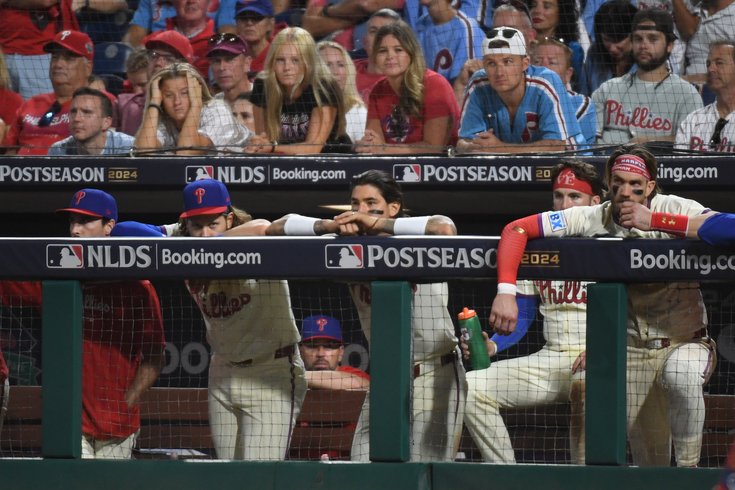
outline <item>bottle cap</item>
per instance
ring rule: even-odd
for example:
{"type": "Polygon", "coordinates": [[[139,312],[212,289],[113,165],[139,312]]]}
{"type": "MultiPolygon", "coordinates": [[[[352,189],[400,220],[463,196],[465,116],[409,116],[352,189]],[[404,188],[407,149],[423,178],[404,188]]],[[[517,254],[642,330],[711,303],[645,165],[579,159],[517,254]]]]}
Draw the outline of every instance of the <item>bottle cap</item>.
{"type": "Polygon", "coordinates": [[[458,319],[461,320],[465,320],[476,316],[476,314],[475,310],[470,309],[466,307],[464,307],[463,311],[458,314],[458,319]]]}

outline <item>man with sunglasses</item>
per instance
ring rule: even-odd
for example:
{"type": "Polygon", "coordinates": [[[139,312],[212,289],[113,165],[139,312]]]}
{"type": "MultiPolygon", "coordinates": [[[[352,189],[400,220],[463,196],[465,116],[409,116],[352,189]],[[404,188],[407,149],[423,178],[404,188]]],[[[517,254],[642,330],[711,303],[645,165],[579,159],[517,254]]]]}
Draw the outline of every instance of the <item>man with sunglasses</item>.
{"type": "Polygon", "coordinates": [[[253,58],[252,53],[247,43],[237,35],[228,33],[213,35],[209,40],[209,49],[207,53],[215,83],[222,91],[214,97],[223,100],[232,107],[240,94],[250,92],[253,88],[248,76],[253,58]]]}
{"type": "Polygon", "coordinates": [[[695,110],[684,119],[676,134],[676,148],[709,152],[735,152],[735,41],[716,41],[710,45],[707,61],[707,85],[716,96],[716,100],[703,108],[695,110]]]}
{"type": "Polygon", "coordinates": [[[236,3],[236,15],[237,33],[248,45],[253,57],[250,69],[252,74],[258,73],[263,70],[268,50],[272,39],[285,25],[276,26],[272,2],[268,0],[244,0],[236,3]]]}
{"type": "MultiPolygon", "coordinates": [[[[149,80],[159,71],[178,61],[193,64],[194,58],[194,52],[190,42],[184,35],[172,30],[155,32],[145,38],[144,43],[149,60],[147,67],[149,80]]],[[[134,136],[142,122],[145,99],[145,90],[130,97],[125,97],[124,105],[120,106],[120,126],[127,134],[134,136]]]]}
{"type": "Polygon", "coordinates": [[[519,30],[507,26],[491,29],[483,45],[483,69],[474,74],[467,85],[466,94],[461,120],[457,149],[464,153],[516,153],[562,151],[566,149],[574,149],[585,144],[572,103],[562,82],[557,74],[545,68],[530,65],[525,39],[519,30]]]}
{"type": "Polygon", "coordinates": [[[58,33],[43,49],[52,54],[49,75],[54,92],[34,96],[25,102],[20,108],[2,143],[7,149],[5,154],[32,155],[46,155],[50,146],[54,143],[70,135],[69,114],[73,94],[78,89],[87,85],[89,76],[92,72],[94,46],[87,34],[77,31],[66,30],[58,33]]]}

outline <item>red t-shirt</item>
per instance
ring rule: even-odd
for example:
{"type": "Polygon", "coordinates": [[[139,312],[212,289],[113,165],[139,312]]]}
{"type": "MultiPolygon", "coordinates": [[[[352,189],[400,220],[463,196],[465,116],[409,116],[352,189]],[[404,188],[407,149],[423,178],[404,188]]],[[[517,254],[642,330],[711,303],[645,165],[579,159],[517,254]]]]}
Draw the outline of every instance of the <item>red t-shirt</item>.
{"type": "Polygon", "coordinates": [[[271,34],[271,39],[267,47],[262,50],[260,54],[253,58],[250,69],[250,75],[253,76],[260,72],[264,69],[265,65],[265,61],[270,47],[270,43],[277,33],[285,28],[290,27],[285,23],[279,23],[275,25],[274,29],[271,34]]]}
{"type": "Polygon", "coordinates": [[[370,93],[374,85],[379,81],[384,78],[382,74],[373,74],[368,72],[368,59],[361,59],[353,61],[356,69],[356,86],[359,94],[364,102],[368,103],[369,99],[370,93]]]}
{"type": "Polygon", "coordinates": [[[433,71],[426,69],[423,81],[424,85],[423,89],[424,97],[422,107],[422,118],[411,116],[404,116],[400,119],[396,119],[392,113],[399,100],[398,94],[393,91],[387,79],[383,79],[376,83],[371,92],[368,107],[367,120],[379,119],[386,144],[409,144],[421,142],[424,138],[423,127],[426,121],[436,118],[450,116],[452,129],[448,144],[454,144],[457,140],[460,112],[451,85],[444,77],[433,71]]]}
{"type": "Polygon", "coordinates": [[[15,119],[16,113],[19,107],[22,105],[23,101],[22,97],[17,93],[5,88],[0,88],[0,118],[8,125],[12,124],[15,119]]]}
{"type": "Polygon", "coordinates": [[[53,39],[56,33],[65,30],[80,30],[76,16],[71,8],[73,0],[61,0],[59,4],[45,9],[28,10],[5,7],[0,7],[0,46],[5,54],[36,55],[46,54],[43,48],[46,43],[53,39]]]}
{"type": "Polygon", "coordinates": [[[83,371],[82,375],[83,401],[82,432],[86,435],[99,439],[126,438],[140,428],[140,411],[138,404],[129,409],[124,399],[126,391],[134,379],[142,358],[149,358],[153,353],[160,354],[165,346],[160,304],[155,290],[149,281],[116,281],[84,284],[83,371]]]}
{"type": "MultiPolygon", "coordinates": [[[[209,38],[215,34],[215,25],[213,19],[209,19],[204,30],[195,36],[189,39],[191,45],[194,53],[194,59],[193,64],[206,81],[209,79],[209,61],[206,55],[209,47],[208,42],[209,38]]],[[[167,30],[175,30],[175,18],[168,18],[166,21],[167,30]]]]}

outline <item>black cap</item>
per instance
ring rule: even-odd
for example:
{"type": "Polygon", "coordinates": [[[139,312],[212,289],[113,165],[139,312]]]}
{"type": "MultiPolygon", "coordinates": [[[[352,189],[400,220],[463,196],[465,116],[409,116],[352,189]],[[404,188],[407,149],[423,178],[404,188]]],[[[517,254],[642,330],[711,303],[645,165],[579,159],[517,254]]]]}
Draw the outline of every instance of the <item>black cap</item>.
{"type": "Polygon", "coordinates": [[[677,38],[674,31],[674,23],[672,15],[667,11],[657,8],[639,10],[635,15],[633,19],[633,24],[632,31],[641,30],[653,30],[661,32],[665,35],[668,42],[671,42],[677,38]],[[655,25],[649,26],[640,26],[646,23],[652,23],[655,25]]]}

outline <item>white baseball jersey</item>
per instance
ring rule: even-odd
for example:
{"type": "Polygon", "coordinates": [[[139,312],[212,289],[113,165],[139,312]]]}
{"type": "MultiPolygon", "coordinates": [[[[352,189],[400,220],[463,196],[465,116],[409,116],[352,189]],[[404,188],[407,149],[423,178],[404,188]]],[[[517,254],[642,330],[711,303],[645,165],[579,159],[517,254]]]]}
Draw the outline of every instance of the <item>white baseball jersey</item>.
{"type": "MultiPolygon", "coordinates": [[[[706,313],[698,283],[690,282],[671,283],[628,284],[629,298],[629,311],[628,334],[645,340],[657,338],[690,339],[693,333],[705,327],[707,323],[706,313]]],[[[636,229],[627,229],[615,223],[612,216],[612,203],[608,201],[599,205],[586,207],[575,207],[560,211],[542,213],[543,237],[580,236],[604,236],[648,238],[674,238],[673,235],[657,231],[643,231],[636,229]]],[[[686,215],[690,217],[698,216],[707,210],[699,202],[670,195],[659,195],[652,199],[649,206],[652,211],[686,215]]]]}
{"type": "Polygon", "coordinates": [[[525,280],[518,282],[518,294],[530,296],[532,295],[539,296],[541,300],[539,310],[544,317],[543,326],[544,337],[546,341],[545,348],[555,350],[584,349],[586,342],[586,328],[587,288],[588,282],[576,281],[525,280]]]}
{"type": "Polygon", "coordinates": [[[231,362],[239,362],[250,359],[272,358],[275,351],[282,347],[296,344],[300,339],[291,308],[288,285],[286,281],[278,280],[234,279],[230,280],[187,281],[187,287],[202,313],[207,327],[207,338],[214,352],[220,359],[231,362]]]}
{"type": "MultiPolygon", "coordinates": [[[[450,352],[457,344],[454,328],[447,309],[448,287],[447,283],[413,284],[412,333],[414,362],[419,362],[429,359],[440,357],[450,352]]],[[[371,323],[371,302],[370,285],[366,283],[355,283],[350,285],[350,291],[357,309],[366,340],[370,343],[371,323]]]]}
{"type": "Polygon", "coordinates": [[[695,111],[688,115],[681,124],[676,135],[676,148],[702,151],[723,152],[735,152],[735,112],[730,113],[726,118],[728,122],[722,129],[720,136],[720,144],[711,146],[709,144],[720,116],[715,101],[713,103],[695,111]]]}

